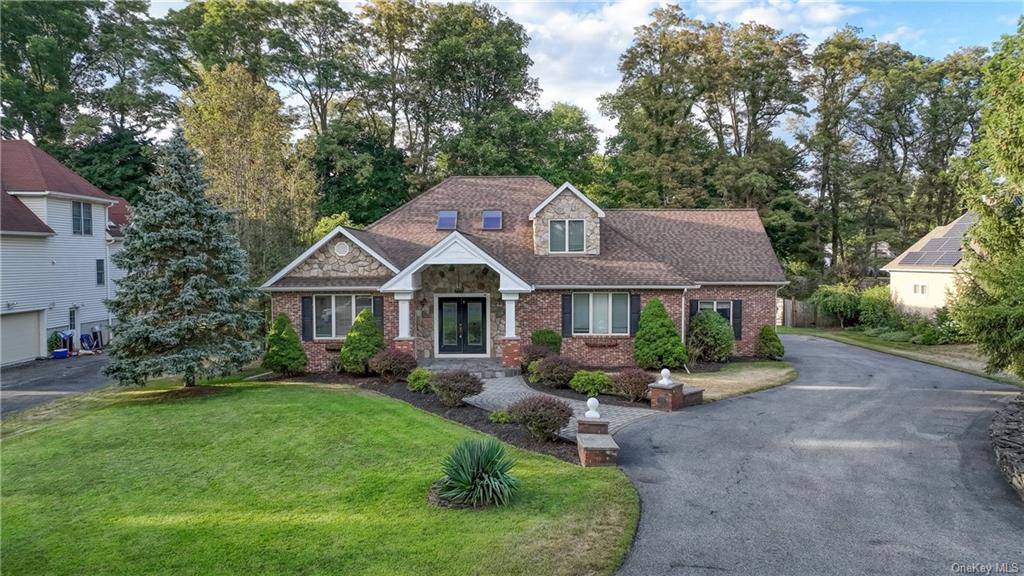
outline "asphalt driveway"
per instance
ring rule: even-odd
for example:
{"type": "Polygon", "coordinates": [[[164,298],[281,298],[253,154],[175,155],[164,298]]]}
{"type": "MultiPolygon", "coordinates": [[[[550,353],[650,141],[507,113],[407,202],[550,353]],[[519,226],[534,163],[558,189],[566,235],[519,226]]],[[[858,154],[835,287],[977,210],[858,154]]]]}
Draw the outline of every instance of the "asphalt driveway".
{"type": "Polygon", "coordinates": [[[619,432],[620,462],[639,490],[643,508],[637,538],[620,575],[707,574],[808,575],[924,574],[931,575],[968,573],[968,566],[1015,563],[1024,574],[1024,508],[995,467],[986,432],[993,412],[1020,389],[962,373],[835,342],[804,336],[785,336],[786,357],[801,373],[796,381],[783,387],[639,421],[619,432]]]}
{"type": "Polygon", "coordinates": [[[68,395],[89,391],[109,383],[110,379],[100,373],[106,362],[106,355],[95,355],[63,360],[39,360],[10,368],[0,369],[0,412],[3,416],[64,397],[68,395]]]}

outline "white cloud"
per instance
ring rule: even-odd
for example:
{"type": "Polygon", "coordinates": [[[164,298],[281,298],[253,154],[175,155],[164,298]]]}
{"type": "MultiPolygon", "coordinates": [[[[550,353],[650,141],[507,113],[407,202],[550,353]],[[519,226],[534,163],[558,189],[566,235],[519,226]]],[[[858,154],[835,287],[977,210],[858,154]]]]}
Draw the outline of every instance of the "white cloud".
{"type": "Polygon", "coordinates": [[[882,34],[878,38],[881,42],[897,43],[906,46],[913,46],[920,43],[924,35],[925,31],[920,29],[913,28],[905,25],[900,25],[895,29],[887,33],[882,34]]]}

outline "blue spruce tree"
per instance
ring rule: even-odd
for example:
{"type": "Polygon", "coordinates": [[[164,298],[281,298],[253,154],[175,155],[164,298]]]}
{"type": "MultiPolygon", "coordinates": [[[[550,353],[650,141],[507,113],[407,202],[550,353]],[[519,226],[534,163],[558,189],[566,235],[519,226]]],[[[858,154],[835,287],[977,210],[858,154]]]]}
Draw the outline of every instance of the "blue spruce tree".
{"type": "Polygon", "coordinates": [[[259,356],[258,330],[261,317],[254,303],[258,293],[249,284],[246,256],[230,229],[229,217],[206,198],[198,157],[190,150],[180,130],[159,150],[156,173],[142,202],[134,206],[122,249],[112,260],[125,272],[115,297],[107,302],[117,319],[109,363],[104,372],[123,385],[143,385],[148,378],[170,374],[181,375],[185,386],[193,386],[198,378],[220,375],[239,369],[259,356]]]}

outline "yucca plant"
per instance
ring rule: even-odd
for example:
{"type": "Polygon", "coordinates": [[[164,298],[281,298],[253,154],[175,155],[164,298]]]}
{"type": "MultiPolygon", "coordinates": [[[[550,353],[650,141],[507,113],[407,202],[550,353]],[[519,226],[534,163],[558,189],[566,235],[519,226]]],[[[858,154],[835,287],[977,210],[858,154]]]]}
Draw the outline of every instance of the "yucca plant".
{"type": "Polygon", "coordinates": [[[442,467],[444,475],[440,482],[440,496],[448,501],[474,507],[494,504],[499,506],[508,504],[518,488],[520,482],[508,473],[516,462],[507,455],[505,449],[496,439],[487,439],[468,439],[461,442],[446,458],[442,467]]]}

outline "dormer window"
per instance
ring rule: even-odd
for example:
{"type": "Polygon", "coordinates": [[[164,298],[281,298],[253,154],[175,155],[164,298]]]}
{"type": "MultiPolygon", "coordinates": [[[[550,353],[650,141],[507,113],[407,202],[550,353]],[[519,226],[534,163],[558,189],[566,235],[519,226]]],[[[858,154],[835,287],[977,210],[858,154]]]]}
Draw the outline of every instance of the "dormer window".
{"type": "Polygon", "coordinates": [[[560,220],[554,219],[550,221],[550,235],[549,248],[551,253],[575,253],[584,252],[585,248],[585,221],[581,219],[572,219],[560,220]]]}
{"type": "Polygon", "coordinates": [[[482,217],[482,230],[501,230],[503,226],[502,217],[502,211],[498,210],[484,210],[482,217]]]}
{"type": "Polygon", "coordinates": [[[441,210],[438,212],[437,225],[436,230],[455,230],[457,225],[457,210],[441,210]]]}

